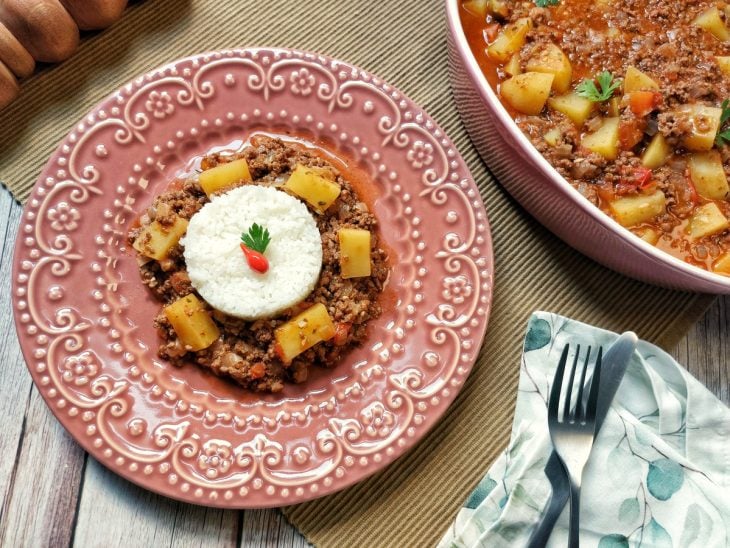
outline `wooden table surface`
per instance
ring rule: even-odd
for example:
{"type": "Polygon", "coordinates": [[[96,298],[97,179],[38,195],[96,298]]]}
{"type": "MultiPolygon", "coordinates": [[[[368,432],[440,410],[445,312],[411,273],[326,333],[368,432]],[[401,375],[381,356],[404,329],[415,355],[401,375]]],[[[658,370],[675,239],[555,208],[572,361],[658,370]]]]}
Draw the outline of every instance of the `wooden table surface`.
{"type": "MultiPolygon", "coordinates": [[[[55,419],[34,387],[20,351],[11,312],[11,265],[14,244],[22,209],[3,188],[0,192],[0,233],[5,235],[0,244],[0,301],[3,311],[0,335],[0,426],[0,485],[2,489],[2,505],[0,509],[0,546],[16,547],[29,546],[133,547],[140,546],[307,546],[306,540],[275,510],[226,511],[195,506],[168,499],[141,489],[109,471],[81,449],[55,419]]],[[[730,366],[728,362],[730,343],[725,337],[730,323],[730,298],[719,298],[676,349],[667,349],[727,405],[730,401],[730,366]]]]}

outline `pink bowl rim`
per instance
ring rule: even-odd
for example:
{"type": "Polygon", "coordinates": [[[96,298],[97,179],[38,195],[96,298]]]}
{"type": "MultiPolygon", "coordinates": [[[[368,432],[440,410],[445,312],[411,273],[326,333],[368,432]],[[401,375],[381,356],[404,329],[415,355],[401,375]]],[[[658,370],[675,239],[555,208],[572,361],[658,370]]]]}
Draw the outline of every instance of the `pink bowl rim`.
{"type": "Polygon", "coordinates": [[[515,142],[519,144],[519,151],[539,170],[541,174],[550,180],[558,190],[572,199],[576,206],[598,223],[623,239],[629,244],[674,270],[716,286],[722,286],[730,293],[730,278],[710,272],[689,264],[649,244],[615,221],[591,203],[583,196],[561,175],[551,165],[537,150],[517,126],[499,99],[479,67],[465,36],[458,11],[460,0],[446,0],[446,10],[449,29],[460,57],[482,100],[492,113],[506,129],[515,142]]]}

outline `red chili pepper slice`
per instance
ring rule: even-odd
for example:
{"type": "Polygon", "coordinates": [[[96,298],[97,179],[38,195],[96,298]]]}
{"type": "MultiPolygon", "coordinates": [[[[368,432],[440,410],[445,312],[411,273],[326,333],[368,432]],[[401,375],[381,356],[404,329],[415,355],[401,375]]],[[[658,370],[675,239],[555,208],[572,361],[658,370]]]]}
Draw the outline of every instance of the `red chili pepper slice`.
{"type": "Polygon", "coordinates": [[[652,175],[652,170],[644,167],[638,167],[635,172],[635,180],[640,188],[644,188],[648,186],[651,181],[652,175]]]}
{"type": "Polygon", "coordinates": [[[240,246],[246,258],[249,267],[256,272],[263,273],[267,272],[269,265],[268,261],[265,256],[257,251],[248,248],[245,244],[241,243],[240,246]]]}

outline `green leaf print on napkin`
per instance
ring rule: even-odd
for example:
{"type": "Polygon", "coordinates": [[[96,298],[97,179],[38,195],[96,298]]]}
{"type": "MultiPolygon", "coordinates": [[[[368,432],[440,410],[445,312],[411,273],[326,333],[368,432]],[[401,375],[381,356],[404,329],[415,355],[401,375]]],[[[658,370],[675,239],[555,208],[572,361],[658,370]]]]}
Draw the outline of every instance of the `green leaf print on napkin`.
{"type": "Polygon", "coordinates": [[[626,536],[619,534],[612,534],[601,537],[598,548],[629,548],[629,544],[628,539],[626,536]]]}
{"type": "Polygon", "coordinates": [[[713,525],[713,519],[700,505],[693,503],[688,508],[681,537],[679,546],[685,547],[694,546],[706,546],[712,533],[713,525]]]}
{"type": "Polygon", "coordinates": [[[657,499],[663,501],[667,500],[682,487],[684,479],[684,472],[681,466],[674,461],[664,458],[650,462],[647,477],[647,486],[650,493],[657,499]]]}
{"type": "Polygon", "coordinates": [[[518,483],[513,490],[511,495],[514,503],[519,503],[524,505],[539,513],[543,510],[541,507],[529,494],[525,488],[522,484],[518,483]]]}
{"type": "Polygon", "coordinates": [[[673,544],[670,536],[664,528],[652,517],[649,524],[644,528],[642,541],[648,546],[659,548],[667,547],[672,548],[673,544]]]}
{"type": "Polygon", "coordinates": [[[619,509],[619,521],[626,523],[632,523],[639,517],[640,513],[640,506],[639,501],[635,498],[628,498],[623,501],[619,509]]]}
{"type": "Polygon", "coordinates": [[[549,323],[543,319],[537,319],[533,317],[530,321],[525,339],[524,347],[524,351],[527,352],[541,348],[550,343],[551,337],[551,329],[549,323]]]}
{"type": "Polygon", "coordinates": [[[476,509],[486,498],[491,492],[497,484],[497,482],[491,478],[487,476],[480,481],[480,482],[469,497],[464,506],[471,509],[476,509]]]}

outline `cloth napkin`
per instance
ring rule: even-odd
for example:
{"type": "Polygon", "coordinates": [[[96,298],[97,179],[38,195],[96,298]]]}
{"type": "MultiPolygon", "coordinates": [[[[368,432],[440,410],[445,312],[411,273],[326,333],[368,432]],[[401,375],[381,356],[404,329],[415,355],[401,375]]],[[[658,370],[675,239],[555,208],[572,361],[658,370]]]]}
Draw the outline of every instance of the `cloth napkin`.
{"type": "MultiPolygon", "coordinates": [[[[640,341],[595,443],[583,477],[581,497],[581,546],[605,548],[624,547],[696,547],[709,548],[730,546],[730,410],[659,347],[640,341]]],[[[524,546],[547,505],[551,490],[543,470],[552,448],[547,425],[547,399],[561,351],[567,342],[602,346],[606,350],[618,335],[550,313],[537,312],[530,318],[524,342],[514,422],[508,447],[479,483],[440,542],[439,547],[487,546],[491,548],[524,546]]],[[[559,519],[548,546],[567,546],[569,514],[567,507],[559,519]]]]}

